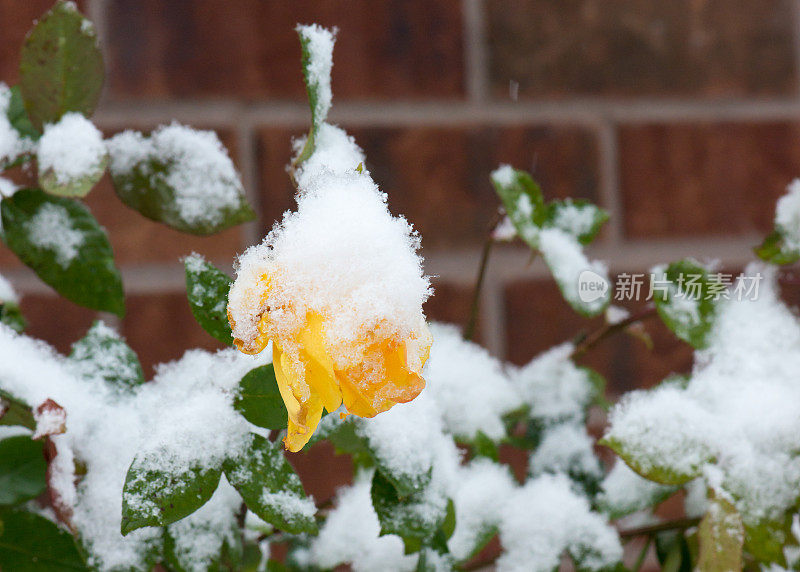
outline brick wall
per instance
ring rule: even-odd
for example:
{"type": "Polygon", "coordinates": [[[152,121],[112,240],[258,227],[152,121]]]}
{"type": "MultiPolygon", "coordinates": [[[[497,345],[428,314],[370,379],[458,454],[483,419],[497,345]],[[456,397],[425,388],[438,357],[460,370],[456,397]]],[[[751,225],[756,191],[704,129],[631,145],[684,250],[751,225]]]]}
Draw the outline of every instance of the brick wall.
{"type": "MultiPolygon", "coordinates": [[[[366,151],[370,170],[389,197],[391,211],[405,214],[422,233],[427,272],[435,276],[436,295],[426,307],[431,318],[464,322],[483,237],[497,203],[487,175],[501,161],[532,170],[548,197],[573,196],[593,199],[611,212],[612,219],[592,253],[616,272],[635,272],[691,254],[718,259],[727,268],[740,269],[751,257],[751,248],[770,227],[774,200],[800,171],[800,33],[797,4],[788,0],[680,0],[672,2],[585,0],[306,1],[232,0],[84,0],[79,4],[98,24],[107,58],[108,82],[96,120],[108,134],[127,126],[145,129],[173,119],[221,132],[260,214],[259,221],[211,238],[190,238],[148,221],[119,204],[106,180],[89,198],[89,204],[110,233],[130,297],[128,315],[119,325],[146,365],[178,357],[188,346],[214,347],[213,341],[194,323],[185,300],[179,257],[197,250],[227,268],[237,252],[261,238],[282,211],[292,206],[292,191],[284,170],[290,151],[289,138],[305,131],[309,117],[304,97],[294,25],[313,21],[341,28],[335,54],[333,120],[352,132],[366,151]]],[[[479,336],[493,352],[519,364],[588,326],[566,307],[541,264],[530,264],[527,249],[512,246],[497,250],[484,294],[479,336]]],[[[653,324],[654,353],[626,335],[603,345],[586,360],[605,373],[616,391],[654,383],[670,372],[689,367],[690,351],[653,324]]],[[[32,324],[31,331],[65,349],[86,330],[94,315],[54,296],[7,252],[0,251],[0,269],[27,295],[23,307],[32,324]]],[[[51,0],[0,0],[0,80],[15,83],[19,45],[32,20],[48,8],[51,0]]]]}

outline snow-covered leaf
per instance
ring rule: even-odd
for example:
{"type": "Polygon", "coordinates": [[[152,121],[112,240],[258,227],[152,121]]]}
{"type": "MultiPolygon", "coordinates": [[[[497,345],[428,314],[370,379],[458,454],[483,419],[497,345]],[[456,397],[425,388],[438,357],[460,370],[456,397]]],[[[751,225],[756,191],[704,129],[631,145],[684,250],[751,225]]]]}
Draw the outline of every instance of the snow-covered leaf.
{"type": "Polygon", "coordinates": [[[571,235],[584,245],[591,243],[598,233],[603,225],[609,218],[608,212],[588,201],[583,199],[568,199],[553,201],[547,204],[546,219],[543,226],[558,228],[571,235]]]}
{"type": "Polygon", "coordinates": [[[194,254],[184,259],[187,296],[194,317],[207,333],[225,345],[233,345],[233,340],[227,314],[227,306],[228,294],[232,280],[228,276],[198,254],[194,254]]]}
{"type": "Polygon", "coordinates": [[[304,533],[317,533],[317,524],[315,518],[316,508],[312,499],[306,496],[300,480],[284,456],[280,447],[257,435],[252,435],[252,441],[248,450],[240,457],[227,460],[224,466],[227,479],[238,491],[250,510],[263,520],[286,532],[295,534],[304,533]]]}
{"type": "Polygon", "coordinates": [[[108,141],[110,160],[109,168],[116,193],[123,203],[147,217],[183,232],[199,235],[210,235],[255,218],[255,213],[248,203],[238,174],[225,148],[214,131],[199,131],[177,124],[157,128],[149,137],[134,131],[125,131],[108,141]]]}
{"type": "Polygon", "coordinates": [[[371,493],[372,503],[381,525],[381,535],[390,534],[395,534],[401,537],[405,544],[407,553],[419,550],[422,546],[430,544],[438,530],[445,522],[447,518],[447,506],[442,507],[442,510],[426,501],[426,490],[422,490],[411,495],[405,496],[400,495],[392,482],[385,477],[380,471],[375,471],[372,482],[371,493]]]}
{"type": "Polygon", "coordinates": [[[538,239],[539,231],[547,216],[547,211],[540,187],[526,171],[514,169],[508,165],[503,165],[492,173],[491,177],[496,192],[501,200],[507,215],[520,237],[533,248],[538,248],[539,243],[538,239]]]}
{"type": "Polygon", "coordinates": [[[754,249],[756,255],[763,260],[770,263],[780,265],[788,265],[800,260],[800,249],[796,248],[786,240],[784,234],[780,229],[776,229],[766,237],[762,244],[754,249]]]}
{"type": "Polygon", "coordinates": [[[145,526],[163,526],[184,518],[194,512],[210,499],[217,487],[221,474],[221,470],[213,468],[192,467],[188,470],[164,470],[155,468],[151,462],[143,461],[138,456],[130,466],[123,486],[121,533],[125,535],[132,531],[145,526]]]}
{"type": "Polygon", "coordinates": [[[753,523],[745,523],[745,533],[744,550],[761,562],[768,563],[774,563],[780,566],[787,566],[786,555],[784,551],[784,547],[797,547],[798,539],[792,531],[793,516],[790,512],[781,519],[773,520],[763,520],[753,523]]]}
{"type": "Polygon", "coordinates": [[[143,371],[139,360],[136,354],[116,332],[101,322],[95,322],[85,337],[73,344],[69,358],[78,374],[87,379],[103,379],[112,386],[122,388],[131,388],[145,382],[143,371]]]}
{"type": "Polygon", "coordinates": [[[4,570],[18,572],[44,572],[89,571],[82,558],[72,536],[44,517],[32,513],[11,509],[0,509],[0,561],[4,570]]]}
{"type": "Polygon", "coordinates": [[[124,297],[120,273],[114,264],[112,250],[106,234],[86,207],[75,201],[66,198],[51,196],[38,189],[24,189],[2,200],[0,204],[5,241],[9,248],[44,281],[66,298],[80,305],[97,310],[110,312],[121,316],[125,314],[124,297]]]}
{"type": "Polygon", "coordinates": [[[725,286],[721,282],[715,281],[705,268],[693,260],[685,259],[671,264],[665,269],[658,269],[653,274],[653,298],[660,317],[675,335],[697,348],[707,347],[709,334],[713,326],[716,314],[717,302],[713,297],[725,286]]]}
{"type": "Polygon", "coordinates": [[[13,505],[36,497],[44,491],[46,486],[45,476],[46,466],[43,453],[43,446],[41,442],[34,441],[27,435],[16,435],[0,440],[0,505],[13,505]]]}
{"type": "Polygon", "coordinates": [[[21,426],[34,431],[36,425],[31,408],[23,402],[15,398],[7,392],[0,389],[0,426],[6,425],[11,426],[21,426]]]}
{"type": "Polygon", "coordinates": [[[108,157],[101,133],[89,120],[79,113],[70,112],[66,114],[56,123],[45,125],[43,135],[39,140],[37,149],[38,181],[43,190],[53,195],[72,197],[84,197],[91,191],[103,175],[108,164],[108,157]]]}
{"type": "Polygon", "coordinates": [[[696,569],[703,572],[726,572],[742,569],[742,549],[744,538],[744,528],[742,522],[742,518],[730,502],[718,496],[713,496],[707,512],[700,523],[698,532],[699,542],[699,555],[696,569]]]}
{"type": "Polygon", "coordinates": [[[103,60],[94,26],[80,14],[73,2],[60,0],[38,22],[28,35],[22,48],[20,66],[20,88],[30,120],[35,127],[41,130],[46,123],[54,123],[70,110],[91,116],[99,100],[104,79],[103,60]]]}
{"type": "Polygon", "coordinates": [[[242,379],[239,385],[239,391],[234,401],[234,407],[250,422],[257,426],[269,429],[284,429],[287,424],[287,412],[278,387],[273,365],[269,364],[254,369],[247,373],[242,379]]]}
{"type": "Polygon", "coordinates": [[[314,153],[316,142],[316,137],[330,110],[332,98],[331,85],[332,55],[336,33],[316,25],[298,26],[297,30],[301,45],[303,74],[312,118],[311,126],[304,145],[295,162],[298,166],[314,153]]]}
{"type": "Polygon", "coordinates": [[[610,448],[634,471],[644,478],[659,484],[666,485],[681,485],[686,483],[699,476],[699,466],[696,471],[686,472],[682,472],[666,464],[661,464],[643,463],[640,459],[636,451],[629,447],[622,441],[613,437],[606,437],[598,441],[598,444],[606,446],[610,448]]]}

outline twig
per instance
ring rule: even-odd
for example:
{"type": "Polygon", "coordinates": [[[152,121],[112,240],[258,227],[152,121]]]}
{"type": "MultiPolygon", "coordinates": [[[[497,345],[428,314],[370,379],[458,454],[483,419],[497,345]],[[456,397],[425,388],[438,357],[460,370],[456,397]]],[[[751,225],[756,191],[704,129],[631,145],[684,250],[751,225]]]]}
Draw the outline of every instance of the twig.
{"type": "Polygon", "coordinates": [[[657,533],[672,530],[684,530],[700,524],[700,518],[682,518],[651,525],[645,526],[619,531],[620,538],[628,538],[646,535],[653,535],[657,533]]]}
{"type": "Polygon", "coordinates": [[[573,359],[582,355],[591,349],[603,340],[612,335],[627,328],[633,324],[655,316],[657,313],[655,306],[649,306],[642,311],[614,324],[607,324],[589,334],[573,351],[571,355],[573,359]]]}
{"type": "Polygon", "coordinates": [[[482,289],[492,249],[495,243],[494,232],[501,219],[498,213],[492,221],[488,235],[484,243],[477,277],[475,285],[471,304],[469,317],[463,333],[463,338],[468,341],[472,339],[474,335],[476,327],[482,289]]]}

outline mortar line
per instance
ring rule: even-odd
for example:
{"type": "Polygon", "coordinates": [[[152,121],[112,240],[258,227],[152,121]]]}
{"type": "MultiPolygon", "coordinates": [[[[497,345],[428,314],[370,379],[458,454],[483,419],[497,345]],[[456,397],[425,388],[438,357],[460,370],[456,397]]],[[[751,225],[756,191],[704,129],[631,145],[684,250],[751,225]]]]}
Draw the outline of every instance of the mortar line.
{"type": "MultiPolygon", "coordinates": [[[[740,121],[787,120],[796,121],[800,113],[800,99],[782,99],[765,100],[682,101],[674,100],[599,101],[595,100],[492,102],[465,102],[461,101],[337,103],[331,111],[331,122],[351,126],[436,125],[533,124],[538,123],[591,124],[602,118],[621,124],[651,122],[740,121]]],[[[128,126],[133,122],[153,124],[175,120],[211,126],[228,126],[241,116],[252,125],[289,126],[306,127],[308,118],[306,107],[300,103],[282,102],[246,104],[236,101],[217,100],[213,101],[150,102],[119,102],[105,103],[95,116],[97,123],[108,128],[128,126]]]]}
{"type": "Polygon", "coordinates": [[[795,87],[796,93],[796,97],[800,97],[800,0],[791,0],[792,4],[792,15],[794,24],[793,28],[794,32],[794,66],[796,77],[796,83],[795,87]]]}
{"type": "Polygon", "coordinates": [[[610,244],[619,244],[623,239],[623,229],[624,213],[620,195],[619,176],[619,158],[615,125],[609,121],[604,121],[599,127],[599,168],[600,178],[599,193],[602,205],[609,213],[611,219],[606,223],[604,231],[606,241],[610,244]]]}
{"type": "Polygon", "coordinates": [[[260,241],[263,224],[262,198],[259,189],[259,180],[255,129],[247,121],[240,119],[237,123],[236,128],[237,146],[242,180],[247,198],[257,214],[256,220],[245,224],[240,235],[242,242],[242,251],[249,246],[260,241]]]}
{"type": "Polygon", "coordinates": [[[487,60],[487,52],[485,26],[485,12],[482,0],[463,0],[462,5],[465,78],[467,95],[472,102],[482,102],[486,100],[488,95],[487,60]]]}

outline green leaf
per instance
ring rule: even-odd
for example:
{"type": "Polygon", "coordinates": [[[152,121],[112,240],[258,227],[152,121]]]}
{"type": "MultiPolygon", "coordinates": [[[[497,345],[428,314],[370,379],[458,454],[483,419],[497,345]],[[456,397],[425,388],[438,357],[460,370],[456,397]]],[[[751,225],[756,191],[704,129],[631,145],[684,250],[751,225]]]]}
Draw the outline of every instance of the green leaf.
{"type": "Polygon", "coordinates": [[[24,189],[5,199],[0,204],[5,240],[10,249],[44,281],[69,300],[92,309],[111,312],[121,317],[125,312],[123,291],[120,273],[114,264],[112,250],[106,234],[86,207],[73,200],[49,195],[38,189],[24,189]]]}
{"type": "Polygon", "coordinates": [[[698,533],[700,551],[696,569],[703,572],[727,572],[735,570],[742,570],[742,550],[744,539],[744,529],[741,516],[730,502],[717,496],[712,495],[708,509],[699,526],[698,533]]]}
{"type": "Polygon", "coordinates": [[[9,509],[0,509],[0,564],[5,572],[43,572],[88,571],[89,569],[84,563],[72,536],[44,517],[32,513],[9,509]]]}
{"type": "Polygon", "coordinates": [[[59,181],[55,171],[49,169],[43,172],[39,168],[38,181],[43,190],[53,195],[68,197],[76,197],[81,198],[87,195],[94,187],[102,177],[108,165],[108,155],[103,155],[98,165],[89,173],[81,177],[64,181],[59,181]]]}
{"type": "Polygon", "coordinates": [[[682,531],[678,532],[674,531],[666,531],[657,534],[655,538],[656,554],[659,562],[662,566],[662,572],[693,572],[691,552],[687,541],[682,531]]]}
{"type": "Polygon", "coordinates": [[[30,407],[10,394],[0,389],[0,425],[14,426],[16,425],[25,427],[35,431],[36,424],[30,407]]]}
{"type": "Polygon", "coordinates": [[[671,264],[661,273],[656,272],[653,276],[653,297],[658,312],[662,320],[676,336],[699,349],[707,347],[716,314],[717,301],[713,299],[716,294],[724,289],[724,283],[714,279],[704,267],[688,258],[671,264]]]}
{"type": "Polygon", "coordinates": [[[499,460],[499,450],[497,444],[483,432],[479,430],[470,444],[470,448],[473,457],[486,457],[496,462],[499,460]]]}
{"type": "Polygon", "coordinates": [[[284,456],[279,446],[257,435],[253,435],[250,447],[241,457],[227,460],[223,466],[228,480],[237,490],[250,510],[263,520],[279,529],[293,534],[317,532],[317,525],[314,515],[316,510],[312,501],[306,497],[300,480],[284,456]]]}
{"type": "Polygon", "coordinates": [[[130,389],[145,382],[143,371],[139,360],[136,354],[117,333],[102,322],[96,321],[85,337],[73,344],[69,360],[81,376],[88,379],[102,378],[112,387],[130,389]]]}
{"type": "Polygon", "coordinates": [[[207,333],[224,344],[230,346],[234,344],[227,314],[227,300],[232,280],[227,275],[205,260],[201,255],[194,254],[184,259],[187,296],[194,317],[207,333]]]}
{"type": "Polygon", "coordinates": [[[121,532],[124,536],[132,531],[145,526],[163,526],[184,518],[198,509],[210,499],[217,487],[221,474],[220,470],[213,468],[192,467],[187,472],[177,467],[174,471],[151,468],[152,462],[142,462],[138,456],[132,463],[127,473],[123,489],[121,532]]]}
{"type": "Polygon", "coordinates": [[[755,254],[760,258],[765,261],[773,264],[782,265],[792,264],[800,259],[800,250],[788,245],[783,234],[780,229],[776,229],[771,234],[767,236],[762,244],[754,249],[755,254]]]}
{"type": "Polygon", "coordinates": [[[544,226],[560,229],[574,237],[583,245],[587,245],[591,243],[598,233],[602,226],[609,218],[608,212],[583,199],[572,199],[568,198],[562,201],[554,201],[548,204],[544,226]]]}
{"type": "Polygon", "coordinates": [[[41,134],[33,125],[27,115],[19,86],[14,86],[9,89],[11,95],[6,115],[13,128],[22,136],[36,141],[40,138],[41,134]]]}
{"type": "Polygon", "coordinates": [[[158,134],[173,127],[165,127],[147,138],[138,133],[126,132],[110,140],[111,165],[110,172],[115,191],[121,201],[147,218],[164,224],[182,232],[203,236],[213,234],[256,218],[256,214],[247,202],[242,184],[226,151],[213,132],[194,132],[187,129],[180,138],[162,137],[158,134]],[[216,159],[219,164],[213,173],[203,173],[199,166],[208,163],[208,152],[220,153],[216,159]],[[186,137],[196,136],[200,146],[187,145],[186,137]],[[202,207],[192,207],[198,196],[205,198],[202,207]],[[134,137],[135,141],[125,141],[115,144],[117,137],[134,137]],[[215,138],[215,148],[210,151],[208,136],[215,138]],[[135,163],[131,163],[130,154],[139,158],[135,163]],[[138,146],[132,153],[130,145],[138,146]]]}
{"type": "Polygon", "coordinates": [[[46,465],[43,453],[43,444],[39,441],[34,441],[27,435],[19,435],[0,440],[0,505],[14,505],[38,496],[46,489],[46,481],[45,477],[46,465]]]}
{"type": "Polygon", "coordinates": [[[447,505],[443,506],[438,513],[425,497],[425,491],[420,491],[407,497],[401,497],[392,482],[385,477],[380,471],[375,471],[373,478],[371,492],[372,503],[381,525],[381,535],[390,534],[396,534],[404,540],[407,552],[417,550],[421,547],[430,543],[436,533],[447,519],[447,505]]]}
{"type": "Polygon", "coordinates": [[[22,333],[27,325],[27,321],[22,314],[19,306],[16,302],[10,301],[4,301],[0,300],[0,322],[10,327],[18,333],[22,333]]]}
{"type": "Polygon", "coordinates": [[[60,0],[38,22],[28,35],[22,48],[20,66],[20,88],[31,123],[40,131],[45,123],[55,123],[67,112],[74,111],[90,116],[98,103],[104,79],[103,60],[94,26],[78,12],[73,3],[60,0]]]}
{"type": "Polygon", "coordinates": [[[269,364],[254,369],[247,373],[241,380],[239,384],[239,391],[234,401],[234,408],[238,411],[250,422],[257,426],[269,429],[284,429],[287,424],[287,413],[278,387],[273,365],[269,364]]]}
{"type": "MultiPolygon", "coordinates": [[[[311,126],[303,148],[295,161],[295,165],[299,165],[314,153],[316,136],[321,126],[326,120],[330,105],[330,71],[332,62],[322,60],[319,53],[315,53],[311,46],[313,34],[306,33],[314,27],[298,26],[297,30],[301,45],[302,57],[301,61],[308,100],[311,111],[312,119],[311,126]]],[[[317,34],[333,34],[326,30],[317,30],[317,34]]]]}
{"type": "Polygon", "coordinates": [[[651,465],[645,466],[637,460],[637,457],[627,450],[624,443],[614,438],[606,437],[598,440],[598,444],[611,448],[630,468],[641,476],[656,483],[664,485],[682,485],[692,480],[700,475],[700,471],[699,467],[689,473],[681,473],[666,465],[651,465]]]}
{"type": "Polygon", "coordinates": [[[547,212],[540,187],[526,171],[514,169],[506,165],[492,172],[492,182],[507,214],[520,238],[533,248],[538,248],[538,237],[540,228],[547,218],[547,212]]]}
{"type": "Polygon", "coordinates": [[[764,520],[757,523],[745,524],[745,537],[744,550],[762,563],[773,563],[783,567],[787,565],[784,550],[787,546],[798,546],[798,540],[792,532],[793,515],[789,511],[783,519],[773,520],[764,520]]]}

